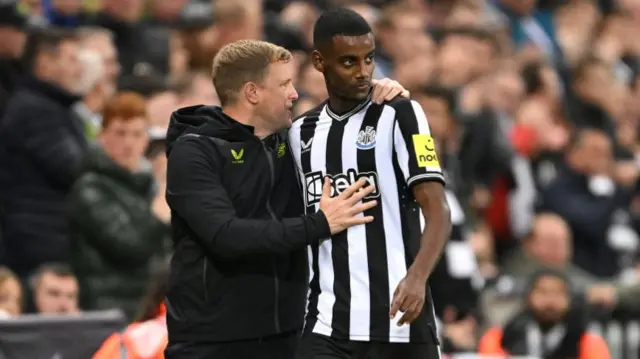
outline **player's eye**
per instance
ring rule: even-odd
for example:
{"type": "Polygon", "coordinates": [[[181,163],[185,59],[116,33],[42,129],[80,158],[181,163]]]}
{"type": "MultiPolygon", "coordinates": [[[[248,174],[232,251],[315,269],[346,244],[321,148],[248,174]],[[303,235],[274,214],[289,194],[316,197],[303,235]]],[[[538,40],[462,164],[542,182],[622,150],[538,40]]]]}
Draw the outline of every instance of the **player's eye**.
{"type": "Polygon", "coordinates": [[[349,59],[345,59],[344,61],[343,59],[343,65],[346,67],[350,67],[354,65],[353,60],[349,59]]]}

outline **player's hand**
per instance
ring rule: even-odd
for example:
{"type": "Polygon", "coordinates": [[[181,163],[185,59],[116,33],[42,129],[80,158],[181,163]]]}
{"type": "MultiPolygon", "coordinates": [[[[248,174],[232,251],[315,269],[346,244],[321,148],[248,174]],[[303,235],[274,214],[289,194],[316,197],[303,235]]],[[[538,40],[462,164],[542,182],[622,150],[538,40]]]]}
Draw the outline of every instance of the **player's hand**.
{"type": "Polygon", "coordinates": [[[400,326],[411,323],[417,319],[421,312],[424,305],[425,300],[426,282],[416,276],[408,274],[401,280],[395,291],[391,305],[390,314],[391,319],[395,318],[399,310],[404,313],[396,325],[400,326]]]}
{"type": "Polygon", "coordinates": [[[381,104],[386,101],[390,101],[399,95],[406,98],[409,98],[410,92],[404,88],[401,84],[394,80],[387,78],[379,80],[372,80],[373,88],[372,101],[377,104],[381,104]]]}
{"type": "Polygon", "coordinates": [[[331,198],[331,181],[326,177],[323,187],[322,196],[320,200],[320,210],[322,210],[330,227],[332,235],[340,232],[350,227],[371,222],[374,218],[371,216],[360,216],[361,213],[377,205],[377,201],[369,201],[361,203],[362,199],[368,195],[375,189],[374,186],[368,186],[368,181],[362,178],[335,197],[331,198]]]}

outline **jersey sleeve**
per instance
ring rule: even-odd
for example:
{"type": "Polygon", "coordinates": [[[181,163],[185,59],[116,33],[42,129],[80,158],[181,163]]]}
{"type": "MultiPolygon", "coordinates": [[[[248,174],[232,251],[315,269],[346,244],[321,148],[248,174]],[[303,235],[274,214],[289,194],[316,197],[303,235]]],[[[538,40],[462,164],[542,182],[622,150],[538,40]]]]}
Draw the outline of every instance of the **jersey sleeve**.
{"type": "Polygon", "coordinates": [[[428,121],[420,105],[416,101],[404,99],[393,104],[392,107],[396,110],[394,128],[394,148],[401,171],[408,186],[413,186],[419,183],[429,181],[436,181],[446,184],[435,148],[434,140],[431,136],[428,121]]]}

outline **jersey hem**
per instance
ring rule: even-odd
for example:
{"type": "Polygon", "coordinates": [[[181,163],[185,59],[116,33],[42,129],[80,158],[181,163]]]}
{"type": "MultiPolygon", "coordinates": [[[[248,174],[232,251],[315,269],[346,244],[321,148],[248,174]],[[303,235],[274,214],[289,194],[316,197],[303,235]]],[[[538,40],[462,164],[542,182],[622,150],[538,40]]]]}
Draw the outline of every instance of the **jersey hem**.
{"type": "MultiPolygon", "coordinates": [[[[366,342],[392,343],[395,344],[427,344],[440,345],[432,340],[417,340],[408,336],[387,336],[381,337],[365,335],[349,335],[347,340],[351,341],[366,342]]],[[[311,331],[309,334],[317,335],[333,339],[339,339],[345,337],[341,337],[332,335],[328,336],[324,334],[311,331]]]]}

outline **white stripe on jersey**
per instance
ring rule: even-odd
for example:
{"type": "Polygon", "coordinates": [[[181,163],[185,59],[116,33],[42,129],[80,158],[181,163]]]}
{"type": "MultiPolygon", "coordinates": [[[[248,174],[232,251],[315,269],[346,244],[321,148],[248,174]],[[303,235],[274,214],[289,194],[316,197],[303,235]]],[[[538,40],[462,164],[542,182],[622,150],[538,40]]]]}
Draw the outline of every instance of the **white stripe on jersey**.
{"type": "MultiPolygon", "coordinates": [[[[393,302],[393,295],[398,284],[405,276],[407,272],[406,262],[402,232],[401,213],[398,200],[399,196],[396,178],[390,174],[394,173],[392,162],[394,147],[394,142],[387,140],[376,144],[376,168],[381,175],[378,177],[380,182],[382,206],[385,210],[383,221],[385,234],[388,269],[389,291],[389,302],[393,302]]],[[[395,109],[385,106],[378,122],[378,133],[393,135],[395,124],[395,109]]],[[[404,325],[398,328],[397,323],[402,316],[398,315],[391,320],[389,337],[392,342],[409,342],[410,336],[410,325],[404,325]]]]}

